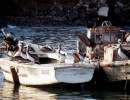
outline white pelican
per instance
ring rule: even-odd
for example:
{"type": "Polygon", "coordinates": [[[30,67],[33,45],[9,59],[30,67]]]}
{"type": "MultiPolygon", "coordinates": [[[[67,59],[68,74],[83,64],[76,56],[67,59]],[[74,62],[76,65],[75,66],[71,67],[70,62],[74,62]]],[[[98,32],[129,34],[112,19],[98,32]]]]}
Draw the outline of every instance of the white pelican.
{"type": "Polygon", "coordinates": [[[118,39],[119,46],[118,51],[119,56],[125,59],[130,59],[130,53],[126,50],[122,48],[121,43],[121,39],[118,39]]]}

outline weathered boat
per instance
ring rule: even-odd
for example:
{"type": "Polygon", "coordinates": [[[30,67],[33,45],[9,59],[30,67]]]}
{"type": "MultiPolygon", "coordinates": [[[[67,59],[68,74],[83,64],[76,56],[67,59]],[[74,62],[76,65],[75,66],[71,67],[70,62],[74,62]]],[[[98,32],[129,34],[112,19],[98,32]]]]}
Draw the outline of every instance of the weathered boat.
{"type": "Polygon", "coordinates": [[[75,63],[58,63],[58,56],[56,56],[56,52],[42,52],[38,51],[39,46],[35,45],[34,44],[36,52],[40,59],[40,64],[24,63],[20,62],[20,60],[14,61],[10,61],[9,57],[6,57],[0,58],[0,63],[1,69],[6,80],[12,82],[16,84],[31,85],[45,85],[57,83],[67,83],[72,84],[83,83],[91,81],[93,77],[94,72],[98,64],[94,62],[88,63],[84,62],[86,61],[82,61],[75,63]]]}
{"type": "Polygon", "coordinates": [[[90,60],[95,59],[97,61],[99,61],[100,67],[100,72],[103,73],[99,75],[103,75],[99,78],[103,77],[103,79],[101,80],[108,81],[115,81],[130,80],[130,60],[126,59],[123,58],[119,56],[118,51],[119,46],[118,39],[121,39],[122,43],[122,48],[126,50],[130,53],[130,44],[126,43],[126,39],[125,35],[128,33],[124,31],[117,27],[111,25],[110,21],[109,23],[105,23],[105,25],[97,27],[98,28],[93,29],[89,29],[87,34],[88,38],[89,38],[99,45],[97,45],[97,47],[95,51],[93,51],[91,47],[87,47],[87,56],[88,56],[90,60]],[[100,44],[101,42],[101,46],[100,44]]]}
{"type": "MultiPolygon", "coordinates": [[[[104,74],[105,81],[117,81],[130,80],[130,60],[126,59],[123,58],[119,56],[118,51],[119,44],[112,44],[110,45],[105,47],[104,50],[105,48],[104,54],[104,58],[101,62],[100,60],[100,65],[103,70],[105,71],[105,76],[104,74]]],[[[130,51],[130,44],[122,44],[123,49],[128,50],[126,51],[130,51]]]]}

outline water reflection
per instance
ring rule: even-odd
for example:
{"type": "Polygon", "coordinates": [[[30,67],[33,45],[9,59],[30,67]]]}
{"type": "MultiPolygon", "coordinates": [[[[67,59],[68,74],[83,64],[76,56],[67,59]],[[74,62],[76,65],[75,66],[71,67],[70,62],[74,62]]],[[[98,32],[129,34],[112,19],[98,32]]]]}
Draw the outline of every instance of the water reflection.
{"type": "Polygon", "coordinates": [[[63,88],[59,88],[43,87],[30,87],[24,86],[20,85],[22,86],[17,86],[12,83],[6,82],[5,81],[1,90],[1,95],[0,99],[3,100],[12,100],[16,99],[23,100],[23,99],[30,100],[129,100],[130,98],[130,94],[123,93],[119,92],[105,91],[100,91],[84,90],[86,91],[78,90],[72,90],[63,88]]]}
{"type": "Polygon", "coordinates": [[[33,87],[21,86],[23,85],[19,86],[15,86],[14,84],[8,82],[4,82],[4,85],[3,85],[1,93],[3,100],[7,98],[15,99],[13,98],[23,100],[23,99],[30,100],[73,100],[71,99],[76,100],[84,100],[88,97],[84,97],[87,96],[90,98],[94,98],[91,95],[91,94],[82,95],[82,93],[81,95],[82,91],[68,91],[64,89],[60,88],[59,89],[53,88],[47,87],[49,88],[43,87],[40,88],[40,87],[35,88],[37,87],[33,87]]]}
{"type": "Polygon", "coordinates": [[[2,94],[2,96],[3,100],[7,98],[11,98],[14,99],[14,98],[22,100],[24,99],[29,100],[44,100],[42,99],[49,100],[55,100],[57,97],[57,95],[53,93],[48,92],[43,90],[41,90],[37,88],[22,86],[23,85],[19,86],[15,86],[14,84],[8,82],[4,82],[4,84],[2,88],[2,92],[1,90],[2,94]]]}

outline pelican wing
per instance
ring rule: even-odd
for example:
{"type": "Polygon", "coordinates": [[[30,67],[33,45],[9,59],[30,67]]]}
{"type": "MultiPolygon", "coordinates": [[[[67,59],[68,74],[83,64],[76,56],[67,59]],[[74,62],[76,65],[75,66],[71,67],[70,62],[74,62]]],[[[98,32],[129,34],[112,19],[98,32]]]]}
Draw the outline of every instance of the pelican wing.
{"type": "Polygon", "coordinates": [[[4,40],[7,44],[11,45],[15,45],[13,46],[17,45],[18,41],[17,40],[15,41],[11,38],[4,38],[4,40]]]}
{"type": "Polygon", "coordinates": [[[39,50],[42,51],[47,52],[54,51],[54,50],[48,47],[43,47],[39,50]]]}
{"type": "Polygon", "coordinates": [[[122,52],[130,59],[130,53],[128,52],[129,51],[121,48],[122,52]]]}
{"type": "Polygon", "coordinates": [[[31,55],[35,60],[35,62],[40,63],[39,60],[40,60],[37,54],[31,54],[31,55]]]}
{"type": "Polygon", "coordinates": [[[94,42],[91,40],[86,36],[82,34],[78,33],[77,35],[78,37],[86,46],[93,47],[96,45],[95,42],[94,42]]]}

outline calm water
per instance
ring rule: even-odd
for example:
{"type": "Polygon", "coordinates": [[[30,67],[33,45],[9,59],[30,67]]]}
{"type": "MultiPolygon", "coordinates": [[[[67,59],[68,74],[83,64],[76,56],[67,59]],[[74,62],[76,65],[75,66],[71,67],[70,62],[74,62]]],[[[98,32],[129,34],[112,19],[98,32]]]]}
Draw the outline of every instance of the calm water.
{"type": "MultiPolygon", "coordinates": [[[[24,100],[22,99],[31,100],[130,100],[130,94],[128,93],[121,92],[119,91],[113,92],[113,90],[94,90],[83,88],[85,89],[79,88],[69,89],[65,87],[58,87],[54,88],[44,86],[42,87],[35,87],[19,86],[15,86],[14,84],[4,81],[4,78],[2,73],[0,69],[0,100],[24,100]]],[[[10,26],[7,28],[5,28],[5,32],[7,33],[9,32],[13,32],[15,36],[16,36],[18,40],[23,40],[27,42],[35,43],[40,45],[44,45],[48,44],[54,48],[57,49],[57,45],[61,44],[62,48],[63,51],[72,52],[76,52],[76,41],[79,39],[76,37],[76,33],[79,32],[85,34],[86,34],[87,28],[85,27],[30,27],[20,27],[10,26]]],[[[126,30],[130,32],[130,27],[122,27],[126,30]]],[[[0,42],[2,41],[3,35],[4,34],[0,33],[0,42]]]]}

